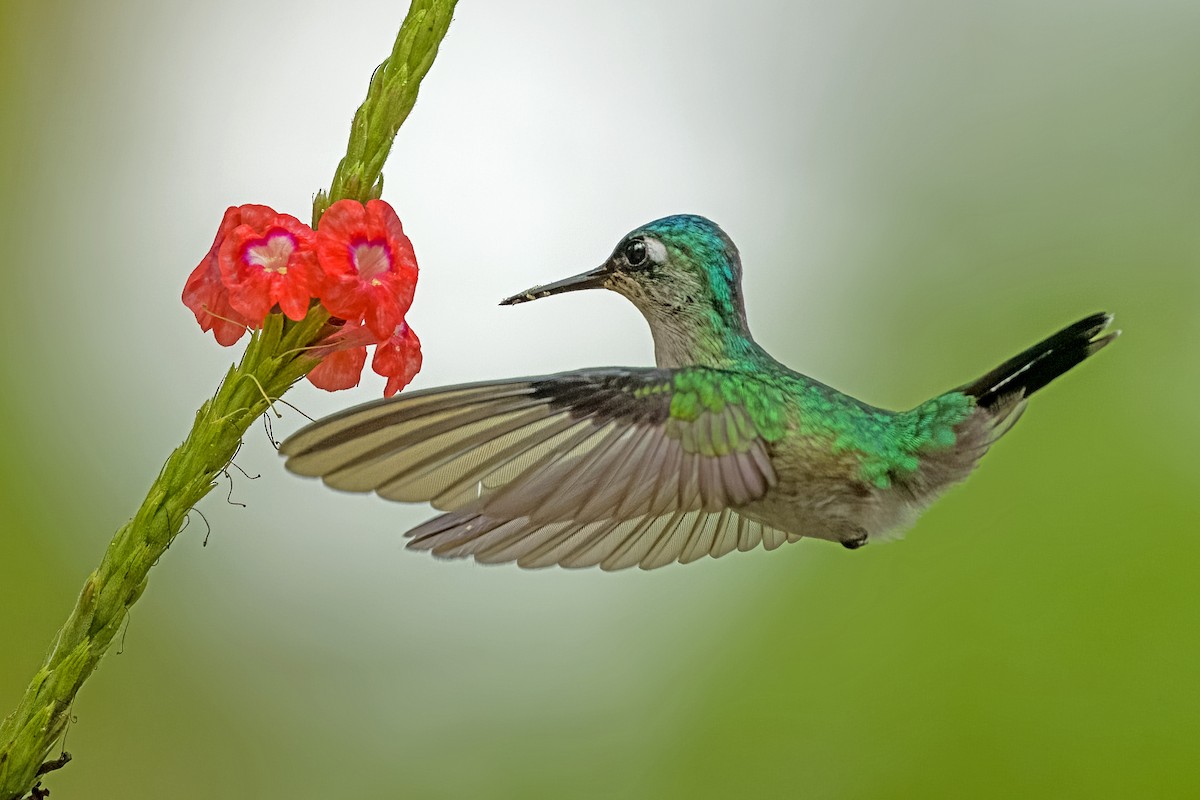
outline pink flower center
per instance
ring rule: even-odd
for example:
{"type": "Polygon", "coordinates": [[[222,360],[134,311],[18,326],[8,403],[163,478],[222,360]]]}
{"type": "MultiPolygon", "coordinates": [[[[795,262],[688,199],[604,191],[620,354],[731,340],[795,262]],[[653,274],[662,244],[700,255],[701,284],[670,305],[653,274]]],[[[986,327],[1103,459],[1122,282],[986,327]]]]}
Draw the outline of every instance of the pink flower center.
{"type": "Polygon", "coordinates": [[[391,255],[385,240],[371,240],[352,243],[351,248],[351,257],[361,279],[377,283],[376,277],[391,270],[391,255]]]}
{"type": "Polygon", "coordinates": [[[286,275],[288,262],[296,247],[295,237],[283,229],[276,229],[269,232],[264,238],[247,243],[243,251],[243,259],[248,265],[261,268],[264,272],[286,275]]]}

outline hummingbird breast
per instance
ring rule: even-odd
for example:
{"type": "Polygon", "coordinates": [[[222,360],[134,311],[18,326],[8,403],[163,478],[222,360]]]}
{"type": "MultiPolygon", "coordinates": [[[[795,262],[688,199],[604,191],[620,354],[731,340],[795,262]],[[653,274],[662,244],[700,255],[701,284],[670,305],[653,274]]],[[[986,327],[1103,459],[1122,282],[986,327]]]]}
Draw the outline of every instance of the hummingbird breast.
{"type": "Polygon", "coordinates": [[[852,543],[897,527],[907,522],[904,505],[885,495],[883,491],[860,478],[858,460],[851,452],[833,453],[825,443],[803,436],[790,436],[773,443],[769,453],[779,481],[761,499],[752,502],[745,510],[746,514],[763,523],[799,536],[852,543]]]}

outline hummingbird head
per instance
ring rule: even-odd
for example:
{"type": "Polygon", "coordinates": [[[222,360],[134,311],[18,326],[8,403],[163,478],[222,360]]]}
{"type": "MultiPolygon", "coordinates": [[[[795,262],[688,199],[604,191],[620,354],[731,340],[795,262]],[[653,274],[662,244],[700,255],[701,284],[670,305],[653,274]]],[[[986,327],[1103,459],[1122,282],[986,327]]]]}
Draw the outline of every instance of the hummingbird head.
{"type": "Polygon", "coordinates": [[[741,290],[741,262],[736,246],[724,231],[712,221],[698,215],[676,215],[659,219],[637,228],[622,238],[606,261],[600,267],[550,284],[537,286],[501,302],[506,306],[570,291],[598,288],[610,289],[628,298],[646,317],[655,340],[657,360],[661,367],[709,361],[718,366],[729,361],[729,341],[749,339],[741,290]]]}

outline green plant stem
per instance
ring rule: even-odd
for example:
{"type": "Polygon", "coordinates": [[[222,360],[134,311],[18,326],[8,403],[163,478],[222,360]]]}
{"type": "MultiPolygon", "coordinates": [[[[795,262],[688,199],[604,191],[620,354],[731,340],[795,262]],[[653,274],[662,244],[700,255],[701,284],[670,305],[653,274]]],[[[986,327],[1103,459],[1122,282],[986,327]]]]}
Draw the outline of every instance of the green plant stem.
{"type": "Polygon", "coordinates": [[[271,313],[260,331],[255,332],[240,363],[229,370],[213,398],[203,404],[185,441],[171,454],[136,514],[116,533],[97,568],[89,576],[65,625],[58,631],[43,666],[36,673],[17,709],[0,726],[0,797],[19,797],[31,788],[37,772],[67,723],[71,701],[106,651],[130,609],[145,589],[149,572],[179,532],[190,509],[214,487],[217,476],[230,464],[248,427],[268,409],[268,397],[277,398],[317,363],[299,350],[314,340],[329,318],[322,310],[315,307],[305,320],[286,330],[283,316],[271,313]]]}
{"type": "MultiPolygon", "coordinates": [[[[48,757],[66,727],[75,696],[95,668],[147,585],[149,572],[181,530],[191,508],[214,488],[216,478],[228,467],[249,427],[280,397],[318,363],[305,349],[328,333],[328,313],[316,305],[302,322],[290,322],[277,313],[269,314],[262,329],[254,333],[240,362],[229,370],[213,398],[202,404],[186,440],[170,455],[135,515],[115,534],[100,563],[85,582],[74,607],[15,710],[0,725],[0,800],[18,800],[33,788],[48,757]]],[[[456,0],[414,0],[397,36],[392,53],[374,73],[366,99],[354,117],[347,154],[340,163],[329,193],[320,192],[314,202],[314,227],[329,204],[345,198],[364,200],[379,196],[382,184],[381,172],[396,133],[415,102],[420,81],[428,71],[450,23],[456,0]]]]}

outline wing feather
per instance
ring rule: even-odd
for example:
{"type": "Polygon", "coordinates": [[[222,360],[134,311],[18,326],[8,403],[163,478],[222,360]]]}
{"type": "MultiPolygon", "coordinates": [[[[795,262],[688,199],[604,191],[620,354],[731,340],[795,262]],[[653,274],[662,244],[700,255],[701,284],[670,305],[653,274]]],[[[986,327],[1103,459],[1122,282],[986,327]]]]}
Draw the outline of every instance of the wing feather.
{"type": "Polygon", "coordinates": [[[764,548],[769,551],[776,549],[787,542],[787,534],[767,526],[762,526],[761,538],[764,548]]]}
{"type": "Polygon", "coordinates": [[[739,524],[738,539],[738,550],[744,552],[755,549],[762,541],[762,525],[756,521],[744,517],[739,524]]]}
{"type": "Polygon", "coordinates": [[[745,519],[736,513],[731,513],[726,516],[723,524],[714,537],[709,553],[714,558],[718,558],[731,552],[737,548],[739,530],[745,519]]]}

